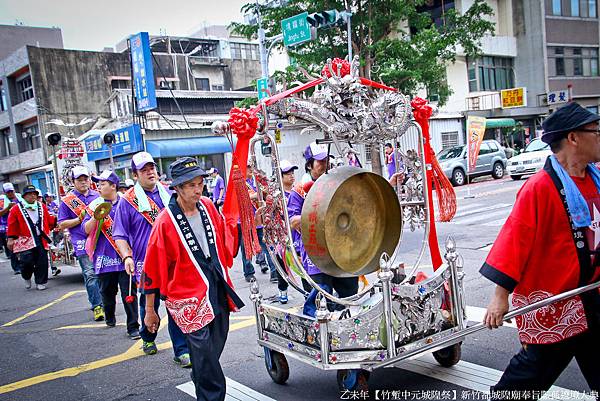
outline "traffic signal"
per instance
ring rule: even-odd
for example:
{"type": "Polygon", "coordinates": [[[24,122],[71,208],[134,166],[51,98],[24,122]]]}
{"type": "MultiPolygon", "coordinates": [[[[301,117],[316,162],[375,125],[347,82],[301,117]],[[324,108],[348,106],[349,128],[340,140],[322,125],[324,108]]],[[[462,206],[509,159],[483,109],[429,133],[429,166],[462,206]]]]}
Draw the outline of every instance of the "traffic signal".
{"type": "Polygon", "coordinates": [[[46,136],[46,141],[47,139],[49,145],[51,146],[55,146],[59,144],[61,140],[61,134],[57,132],[51,132],[53,133],[48,133],[46,136]]]}
{"type": "Polygon", "coordinates": [[[324,11],[310,14],[307,17],[308,24],[316,28],[332,27],[346,22],[346,13],[335,10],[328,10],[324,11]]]}

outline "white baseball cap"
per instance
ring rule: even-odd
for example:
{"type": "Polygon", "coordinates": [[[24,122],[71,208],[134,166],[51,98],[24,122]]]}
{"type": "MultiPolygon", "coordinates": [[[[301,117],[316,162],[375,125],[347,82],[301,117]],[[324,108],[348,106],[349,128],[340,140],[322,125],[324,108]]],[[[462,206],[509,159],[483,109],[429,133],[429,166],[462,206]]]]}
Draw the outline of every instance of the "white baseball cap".
{"type": "Polygon", "coordinates": [[[131,179],[127,179],[125,180],[125,184],[127,187],[131,187],[135,185],[134,181],[131,179]]]}
{"type": "Polygon", "coordinates": [[[132,157],[131,166],[132,170],[135,171],[141,170],[145,165],[149,163],[156,164],[151,154],[147,152],[138,152],[132,157]]]}
{"type": "Polygon", "coordinates": [[[312,142],[309,146],[307,146],[304,152],[304,158],[308,161],[312,159],[319,160],[325,160],[328,156],[328,147],[323,144],[317,144],[316,142],[312,142]]]}
{"type": "Polygon", "coordinates": [[[280,163],[280,168],[282,172],[283,173],[287,173],[293,170],[298,169],[298,166],[294,165],[289,161],[284,159],[280,163]]]}
{"type": "Polygon", "coordinates": [[[3,192],[7,192],[14,191],[14,185],[11,183],[4,183],[2,187],[3,188],[3,192]]]}
{"type": "Polygon", "coordinates": [[[72,175],[73,179],[76,179],[81,176],[84,175],[88,177],[90,176],[89,170],[84,166],[74,166],[72,170],[72,175]]]}

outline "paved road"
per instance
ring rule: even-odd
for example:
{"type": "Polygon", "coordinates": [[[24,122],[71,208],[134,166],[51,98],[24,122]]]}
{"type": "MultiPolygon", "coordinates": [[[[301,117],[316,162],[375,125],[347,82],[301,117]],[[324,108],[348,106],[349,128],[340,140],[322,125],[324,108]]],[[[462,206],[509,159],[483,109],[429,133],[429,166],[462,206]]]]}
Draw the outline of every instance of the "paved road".
{"type": "MultiPolygon", "coordinates": [[[[119,313],[117,328],[110,328],[92,321],[78,268],[64,266],[62,275],[51,280],[46,291],[25,290],[20,277],[12,275],[9,264],[0,255],[0,291],[3,295],[0,304],[0,400],[192,400],[189,371],[175,366],[171,360],[172,351],[166,330],[161,329],[158,340],[160,351],[156,356],[143,356],[140,344],[125,337],[124,313],[119,313]]],[[[428,356],[392,368],[375,371],[369,381],[372,399],[414,399],[424,394],[433,399],[481,399],[488,387],[496,381],[512,355],[519,347],[515,327],[504,327],[492,332],[482,332],[467,338],[462,348],[462,361],[452,369],[441,368],[428,356]],[[402,390],[406,393],[391,393],[402,390]]],[[[323,372],[290,359],[290,378],[286,385],[273,384],[265,369],[263,352],[255,343],[256,334],[251,308],[247,305],[231,322],[230,334],[222,362],[229,384],[228,399],[297,400],[337,400],[365,394],[341,394],[337,389],[335,372],[323,372]]],[[[480,321],[492,286],[478,275],[477,271],[513,205],[517,190],[525,181],[499,180],[485,180],[457,189],[458,213],[453,222],[437,224],[440,242],[449,235],[453,236],[465,261],[467,299],[469,320],[480,321]]],[[[589,389],[573,363],[559,379],[553,393],[554,399],[586,399],[582,393],[589,389]]],[[[406,232],[403,244],[407,264],[411,263],[422,239],[422,232],[406,232]]],[[[248,286],[241,275],[240,262],[236,261],[233,276],[236,287],[244,298],[248,300],[248,286]]],[[[275,285],[269,284],[266,274],[257,276],[266,297],[276,294],[275,285]]],[[[301,304],[300,296],[291,293],[291,304],[301,304]]]]}

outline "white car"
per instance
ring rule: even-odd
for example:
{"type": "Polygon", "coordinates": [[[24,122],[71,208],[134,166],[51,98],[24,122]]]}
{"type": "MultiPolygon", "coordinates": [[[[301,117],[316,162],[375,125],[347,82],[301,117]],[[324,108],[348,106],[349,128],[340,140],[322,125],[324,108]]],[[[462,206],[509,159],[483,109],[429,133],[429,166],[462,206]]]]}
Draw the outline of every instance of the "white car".
{"type": "Polygon", "coordinates": [[[519,180],[524,175],[535,173],[543,168],[548,156],[552,154],[549,145],[538,139],[531,141],[522,153],[509,159],[507,167],[507,172],[513,180],[519,180]]]}

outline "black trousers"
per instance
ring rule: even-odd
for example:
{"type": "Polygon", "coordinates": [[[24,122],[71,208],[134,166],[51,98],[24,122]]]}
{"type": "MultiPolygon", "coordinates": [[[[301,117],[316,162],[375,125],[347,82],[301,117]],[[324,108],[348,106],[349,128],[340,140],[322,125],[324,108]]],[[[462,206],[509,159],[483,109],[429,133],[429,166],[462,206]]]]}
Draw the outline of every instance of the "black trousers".
{"type": "MultiPolygon", "coordinates": [[[[328,292],[332,293],[334,289],[338,293],[338,298],[345,298],[357,294],[359,285],[358,281],[358,277],[336,277],[328,275],[324,273],[319,273],[311,276],[312,279],[323,288],[329,287],[328,292]]],[[[332,311],[337,310],[342,310],[346,307],[339,305],[327,299],[328,310],[332,311]]]]}
{"type": "Polygon", "coordinates": [[[600,344],[598,340],[600,331],[595,329],[554,344],[530,344],[524,345],[520,352],[513,357],[498,384],[492,387],[492,400],[502,400],[514,396],[514,392],[522,392],[518,395],[520,400],[531,400],[540,398],[539,394],[548,390],[574,357],[578,364],[583,375],[592,391],[600,392],[600,344]]]}
{"type": "MultiPolygon", "coordinates": [[[[122,301],[127,318],[127,332],[130,333],[139,329],[138,316],[138,309],[137,300],[130,304],[126,303],[126,299],[129,289],[129,275],[124,271],[101,273],[97,275],[99,281],[100,291],[102,296],[106,322],[116,322],[115,312],[116,308],[116,296],[119,289],[120,289],[122,301]]],[[[136,287],[132,283],[132,295],[136,296],[136,287]]]]}
{"type": "Polygon", "coordinates": [[[189,350],[192,364],[192,378],[195,386],[196,394],[197,401],[224,401],[226,393],[226,380],[219,361],[220,357],[225,345],[229,329],[229,312],[220,312],[215,317],[208,325],[197,331],[185,335],[189,350]]]}
{"type": "Polygon", "coordinates": [[[22,279],[29,280],[34,276],[36,284],[46,284],[48,280],[48,254],[43,246],[37,246],[31,250],[31,255],[24,255],[23,253],[17,254],[13,254],[10,259],[15,258],[17,266],[21,273],[22,279]]]}

